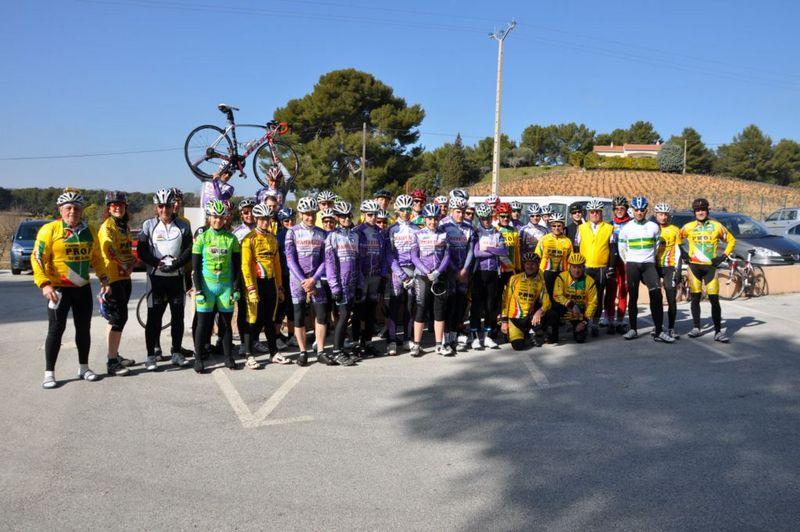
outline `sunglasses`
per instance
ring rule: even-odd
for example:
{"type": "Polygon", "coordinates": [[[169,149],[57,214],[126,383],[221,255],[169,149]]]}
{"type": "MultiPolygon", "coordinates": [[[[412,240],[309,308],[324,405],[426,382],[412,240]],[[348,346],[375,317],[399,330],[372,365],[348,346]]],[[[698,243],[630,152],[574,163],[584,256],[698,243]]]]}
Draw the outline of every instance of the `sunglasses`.
{"type": "Polygon", "coordinates": [[[365,213],[365,216],[369,217],[373,217],[377,215],[374,213],[365,213]]]}
{"type": "Polygon", "coordinates": [[[413,203],[423,203],[423,200],[419,199],[415,199],[414,198],[413,203]]]}
{"type": "Polygon", "coordinates": [[[410,208],[402,208],[398,211],[405,213],[409,213],[413,210],[410,208]]]}
{"type": "Polygon", "coordinates": [[[506,214],[502,214],[497,216],[501,219],[508,219],[509,217],[510,216],[506,214]]]}
{"type": "Polygon", "coordinates": [[[633,209],[635,213],[636,212],[644,212],[648,209],[644,208],[646,209],[633,209]]]}
{"type": "Polygon", "coordinates": [[[157,204],[157,208],[160,209],[168,208],[172,208],[174,206],[171,204],[157,204]]]}

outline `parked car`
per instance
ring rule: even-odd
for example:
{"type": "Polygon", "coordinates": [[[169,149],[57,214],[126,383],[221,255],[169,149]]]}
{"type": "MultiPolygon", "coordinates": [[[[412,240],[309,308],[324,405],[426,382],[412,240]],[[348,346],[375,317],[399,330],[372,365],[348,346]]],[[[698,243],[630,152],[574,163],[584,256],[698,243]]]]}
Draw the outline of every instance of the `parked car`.
{"type": "MultiPolygon", "coordinates": [[[[584,206],[590,199],[598,199],[604,202],[604,209],[603,220],[610,221],[613,214],[611,207],[611,198],[584,196],[501,196],[504,202],[518,201],[524,205],[525,209],[532,203],[537,203],[540,205],[549,205],[554,212],[559,212],[564,215],[568,224],[571,219],[567,209],[574,203],[584,206]]],[[[487,196],[473,196],[469,199],[471,203],[479,203],[484,202],[487,196]]],[[[523,213],[523,219],[527,224],[527,215],[523,213]]]]}
{"type": "MultiPolygon", "coordinates": [[[[761,223],[744,214],[729,212],[712,212],[708,215],[723,224],[736,239],[736,244],[733,254],[741,258],[747,258],[749,249],[755,250],[752,260],[753,264],[766,265],[788,265],[800,261],[800,245],[787,238],[769,233],[761,223]]],[[[690,221],[694,220],[694,212],[683,211],[674,213],[672,217],[672,223],[679,227],[690,221]]]]}
{"type": "Polygon", "coordinates": [[[13,236],[10,255],[11,269],[13,275],[19,275],[22,271],[31,269],[31,257],[37,233],[42,226],[50,221],[48,220],[25,220],[19,224],[13,236]]]}
{"type": "Polygon", "coordinates": [[[131,229],[131,240],[132,238],[131,247],[132,253],[136,260],[134,267],[134,271],[142,271],[146,269],[144,263],[140,260],[137,252],[138,240],[138,236],[142,229],[131,229]]]}
{"type": "Polygon", "coordinates": [[[782,233],[777,233],[781,236],[800,244],[800,222],[788,227],[784,229],[782,233]]]}
{"type": "Polygon", "coordinates": [[[778,235],[783,234],[785,229],[795,225],[800,221],[800,207],[791,207],[789,208],[783,208],[776,211],[771,214],[765,219],[764,224],[768,232],[778,235]]]}

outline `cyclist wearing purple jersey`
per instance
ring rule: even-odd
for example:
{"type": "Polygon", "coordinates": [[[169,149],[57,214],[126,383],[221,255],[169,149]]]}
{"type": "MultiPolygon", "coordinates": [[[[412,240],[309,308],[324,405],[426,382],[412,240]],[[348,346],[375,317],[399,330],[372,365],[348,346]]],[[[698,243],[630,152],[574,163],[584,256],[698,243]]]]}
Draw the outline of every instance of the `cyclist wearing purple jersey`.
{"type": "Polygon", "coordinates": [[[414,281],[413,276],[414,265],[411,258],[412,249],[415,241],[415,234],[419,229],[416,225],[410,222],[413,202],[411,196],[401,195],[396,198],[395,205],[397,221],[390,227],[388,235],[391,270],[392,291],[390,297],[390,319],[388,323],[389,340],[388,345],[388,355],[397,355],[399,344],[397,337],[397,324],[405,324],[405,337],[408,342],[411,335],[411,331],[409,322],[414,299],[413,290],[414,281]]]}
{"type": "Polygon", "coordinates": [[[228,183],[232,175],[229,171],[221,174],[215,174],[212,180],[203,182],[201,190],[200,203],[200,207],[204,212],[206,204],[212,200],[229,201],[234,193],[234,187],[228,183]]]}
{"type": "Polygon", "coordinates": [[[378,352],[369,344],[374,332],[377,307],[381,292],[381,286],[388,275],[388,268],[387,255],[388,251],[386,235],[382,229],[376,225],[375,221],[380,208],[376,200],[365,200],[360,207],[364,222],[355,228],[359,238],[359,267],[364,280],[364,288],[357,302],[357,318],[353,322],[353,340],[359,342],[359,356],[379,356],[378,352]],[[364,324],[363,330],[361,326],[362,320],[364,324]]]}
{"type": "Polygon", "coordinates": [[[448,313],[447,331],[445,335],[445,342],[455,351],[458,335],[458,330],[463,324],[467,303],[470,279],[474,256],[474,245],[476,237],[476,230],[472,224],[464,220],[464,213],[467,206],[467,199],[456,195],[449,200],[450,213],[448,222],[439,225],[447,234],[451,257],[450,266],[454,283],[454,287],[450,294],[447,305],[448,313]]]}

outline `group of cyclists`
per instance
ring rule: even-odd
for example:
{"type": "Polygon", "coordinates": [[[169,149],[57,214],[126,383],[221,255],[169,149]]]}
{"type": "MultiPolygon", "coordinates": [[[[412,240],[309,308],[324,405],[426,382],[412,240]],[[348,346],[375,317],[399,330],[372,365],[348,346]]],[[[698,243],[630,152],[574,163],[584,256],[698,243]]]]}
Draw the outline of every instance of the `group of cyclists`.
{"type": "MultiPolygon", "coordinates": [[[[193,233],[189,221],[181,215],[183,196],[179,189],[162,188],[153,197],[155,216],[145,221],[138,236],[138,258],[147,266],[148,300],[145,370],[155,370],[163,357],[160,342],[163,314],[170,307],[172,340],[169,359],[175,366],[191,366],[204,373],[210,352],[221,352],[228,368],[237,369],[236,354],[244,358],[246,368],[259,369],[258,353],[268,353],[270,362],[308,365],[310,356],[327,365],[351,366],[364,358],[409,352],[412,357],[423,356],[423,331],[432,329],[436,354],[453,357],[458,351],[494,349],[507,340],[515,351],[558,341],[560,329],[566,325],[579,344],[605,330],[631,341],[639,336],[638,299],[640,283],[647,287],[655,342],[675,343],[676,287],[684,262],[688,263],[693,325],[688,337],[701,335],[700,299],[704,287],[711,304],[716,341],[729,341],[721,325],[716,268],[732,251],[736,241],[721,224],[708,218],[709,202],[699,197],[692,204],[696,219],[680,228],[670,224],[671,207],[663,202],[654,205],[655,221],[648,220],[649,202],[644,196],[613,198],[613,219],[603,220],[604,203],[598,199],[569,207],[570,222],[547,205],[505,202],[495,195],[475,203],[462,188],[431,199],[421,189],[395,197],[384,189],[361,203],[357,217],[352,205],[326,190],[297,200],[295,209],[284,205],[285,192],[273,178],[268,186],[236,204],[241,224],[234,227],[233,189],[226,174],[204,184],[200,202],[207,222],[193,233]],[[193,328],[194,352],[182,346],[186,292],[193,292],[194,312],[193,328]],[[385,321],[383,350],[373,343],[378,321],[385,321]],[[238,353],[233,352],[234,329],[242,342],[238,353]],[[279,352],[289,347],[299,352],[293,359],[279,352]],[[325,350],[329,327],[332,331],[332,350],[325,350]],[[662,284],[668,303],[664,322],[662,284]],[[313,328],[313,340],[309,346],[308,328],[313,328]],[[211,344],[215,327],[218,341],[211,344]]],[[[134,263],[125,192],[106,193],[107,220],[96,230],[81,219],[85,198],[76,190],[67,188],[57,201],[60,218],[43,226],[37,236],[33,258],[34,281],[49,302],[44,388],[56,387],[55,366],[69,311],[73,310],[81,378],[92,382],[99,377],[88,367],[92,300],[88,271],[93,268],[101,284],[98,300],[107,323],[108,375],[126,375],[134,361],[119,355],[120,338],[125,325],[134,263]]]]}

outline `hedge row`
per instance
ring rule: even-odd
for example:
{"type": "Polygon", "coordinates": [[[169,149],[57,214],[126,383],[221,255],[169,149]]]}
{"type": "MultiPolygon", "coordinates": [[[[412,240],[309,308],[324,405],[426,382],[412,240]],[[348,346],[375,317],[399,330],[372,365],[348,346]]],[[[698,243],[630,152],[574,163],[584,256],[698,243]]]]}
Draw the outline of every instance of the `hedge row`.
{"type": "Polygon", "coordinates": [[[653,158],[610,157],[601,156],[591,151],[583,157],[583,167],[590,170],[597,169],[620,170],[635,170],[658,171],[660,170],[657,159],[653,158]]]}

